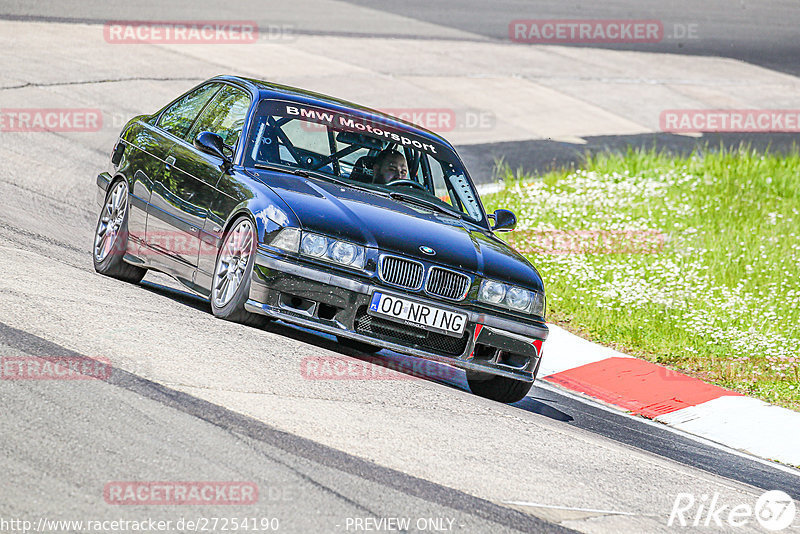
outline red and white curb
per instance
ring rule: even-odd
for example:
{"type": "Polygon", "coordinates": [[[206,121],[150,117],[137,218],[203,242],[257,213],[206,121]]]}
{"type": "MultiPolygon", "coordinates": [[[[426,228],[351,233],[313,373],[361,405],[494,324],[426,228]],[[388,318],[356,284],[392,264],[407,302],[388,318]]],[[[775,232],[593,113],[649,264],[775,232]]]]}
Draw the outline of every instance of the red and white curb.
{"type": "Polygon", "coordinates": [[[800,413],[745,396],[649,362],[632,357],[583,339],[555,325],[549,325],[550,333],[544,345],[543,359],[538,374],[538,379],[595,399],[621,410],[645,417],[714,442],[767,459],[794,466],[800,466],[800,413]]]}

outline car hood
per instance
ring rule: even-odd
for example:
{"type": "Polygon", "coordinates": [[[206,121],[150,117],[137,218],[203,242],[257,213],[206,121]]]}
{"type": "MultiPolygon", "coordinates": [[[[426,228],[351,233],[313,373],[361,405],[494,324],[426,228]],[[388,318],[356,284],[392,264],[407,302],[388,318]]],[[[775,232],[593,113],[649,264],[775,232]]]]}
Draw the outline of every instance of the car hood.
{"type": "Polygon", "coordinates": [[[481,229],[460,219],[376,194],[340,185],[320,179],[302,177],[267,171],[258,171],[257,177],[283,199],[296,215],[303,229],[427,262],[448,266],[478,275],[501,280],[539,290],[543,289],[540,275],[526,259],[485,229],[481,229]],[[423,254],[420,247],[429,247],[435,250],[435,256],[423,254]]]}

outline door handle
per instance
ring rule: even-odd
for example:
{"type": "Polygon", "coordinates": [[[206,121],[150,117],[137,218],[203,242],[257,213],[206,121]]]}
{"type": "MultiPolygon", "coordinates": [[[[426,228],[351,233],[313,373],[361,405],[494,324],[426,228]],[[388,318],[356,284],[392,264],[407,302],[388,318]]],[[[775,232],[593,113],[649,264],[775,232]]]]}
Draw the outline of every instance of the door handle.
{"type": "Polygon", "coordinates": [[[168,156],[165,160],[167,167],[174,165],[176,160],[175,159],[173,156],[168,156]]]}

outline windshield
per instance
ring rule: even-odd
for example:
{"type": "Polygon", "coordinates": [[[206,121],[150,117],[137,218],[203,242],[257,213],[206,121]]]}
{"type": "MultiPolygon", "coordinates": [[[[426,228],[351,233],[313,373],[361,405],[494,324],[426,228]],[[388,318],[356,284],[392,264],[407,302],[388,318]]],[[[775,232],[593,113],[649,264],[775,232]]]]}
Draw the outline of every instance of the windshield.
{"type": "Polygon", "coordinates": [[[260,103],[252,135],[248,142],[246,156],[248,165],[288,167],[293,170],[311,171],[323,178],[328,177],[345,183],[391,195],[398,200],[413,203],[480,223],[485,221],[479,198],[457,157],[449,147],[373,119],[368,120],[328,109],[287,101],[265,100],[260,103]]]}

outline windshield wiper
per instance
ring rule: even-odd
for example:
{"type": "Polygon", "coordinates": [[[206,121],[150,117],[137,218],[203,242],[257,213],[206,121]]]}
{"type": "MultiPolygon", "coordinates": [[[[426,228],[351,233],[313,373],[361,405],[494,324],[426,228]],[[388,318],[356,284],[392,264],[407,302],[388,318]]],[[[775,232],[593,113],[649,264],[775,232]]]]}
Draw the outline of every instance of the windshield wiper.
{"type": "Polygon", "coordinates": [[[325,175],[316,171],[306,169],[264,164],[258,163],[254,163],[255,168],[273,171],[290,173],[298,176],[305,177],[315,176],[316,177],[323,177],[327,178],[327,175],[325,175]]]}
{"type": "Polygon", "coordinates": [[[390,192],[389,195],[392,199],[404,202],[413,203],[460,219],[464,218],[462,214],[456,211],[418,197],[398,192],[390,192]]]}
{"type": "Polygon", "coordinates": [[[390,196],[378,190],[358,186],[358,185],[346,182],[334,176],[317,171],[299,168],[287,167],[255,163],[254,167],[261,169],[279,172],[285,172],[306,178],[313,177],[328,181],[336,184],[383,197],[390,196]]]}

